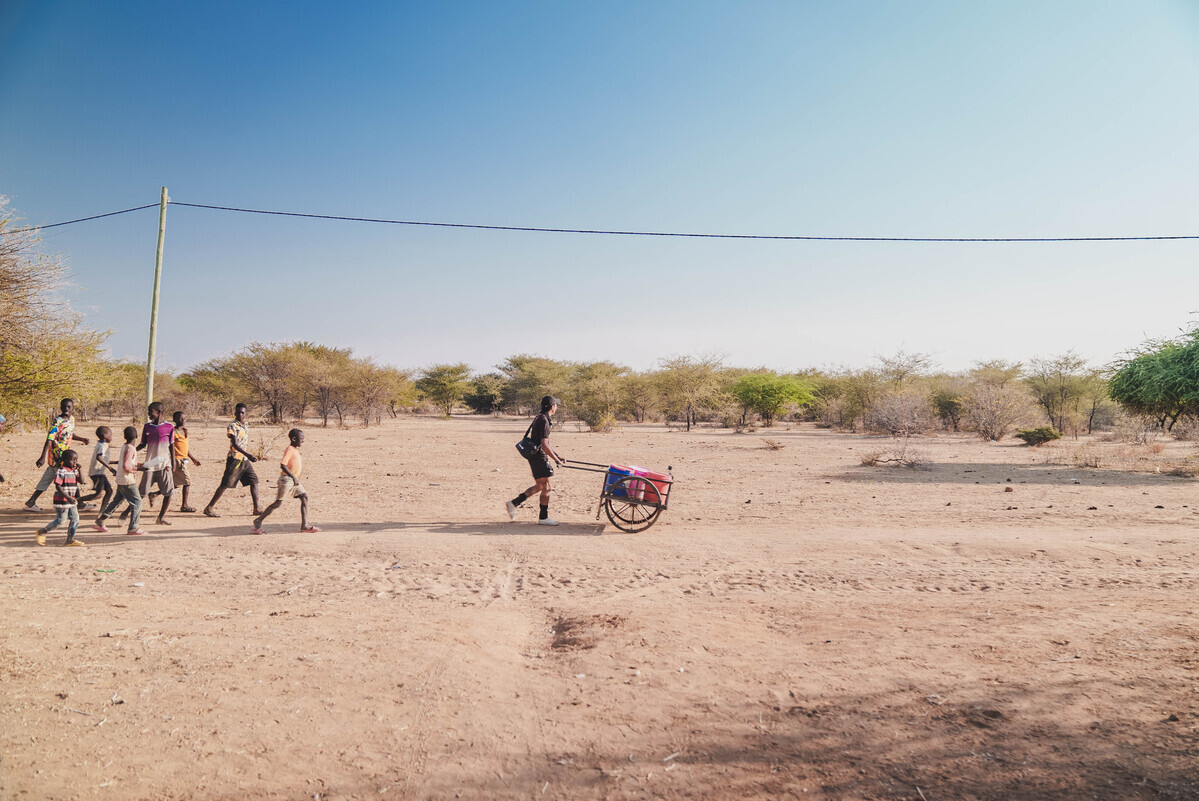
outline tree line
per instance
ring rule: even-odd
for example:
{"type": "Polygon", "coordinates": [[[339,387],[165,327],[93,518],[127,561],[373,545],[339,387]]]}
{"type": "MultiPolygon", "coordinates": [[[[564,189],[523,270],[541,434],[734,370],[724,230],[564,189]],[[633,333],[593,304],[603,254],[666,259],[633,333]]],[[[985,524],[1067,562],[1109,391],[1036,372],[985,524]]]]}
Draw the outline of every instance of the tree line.
{"type": "MultiPolygon", "coordinates": [[[[611,361],[570,362],[529,354],[514,354],[490,371],[475,373],[463,362],[403,370],[341,348],[311,342],[253,343],[182,372],[156,374],[157,399],[201,417],[228,413],[236,402],[252,403],[270,421],[318,418],[322,425],[375,424],[404,412],[528,415],[547,393],[562,398],[564,416],[600,433],[626,422],[658,421],[688,429],[702,422],[741,430],[771,426],[781,419],[808,419],[833,428],[906,436],[931,430],[970,431],[997,441],[1023,426],[1047,426],[1070,435],[1107,428],[1122,414],[1171,431],[1180,419],[1199,419],[1199,326],[1177,338],[1148,342],[1110,366],[1094,366],[1073,352],[1027,362],[985,361],[964,372],[941,372],[928,354],[897,352],[863,368],[814,369],[791,373],[727,365],[717,356],[678,355],[661,359],[653,369],[639,371],[611,361]]],[[[62,396],[73,396],[82,414],[139,419],[144,413],[145,366],[139,363],[106,359],[101,352],[108,333],[90,329],[61,295],[68,276],[62,262],[39,253],[35,232],[15,228],[4,199],[0,197],[0,412],[14,423],[42,423],[62,396]]]]}

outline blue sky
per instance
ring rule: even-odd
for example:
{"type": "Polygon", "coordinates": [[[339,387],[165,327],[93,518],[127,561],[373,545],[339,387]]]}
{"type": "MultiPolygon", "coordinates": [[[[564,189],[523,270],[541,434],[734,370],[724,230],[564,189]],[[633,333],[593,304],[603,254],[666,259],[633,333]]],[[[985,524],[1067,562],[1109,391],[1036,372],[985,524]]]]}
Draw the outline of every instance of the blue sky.
{"type": "MultiPolygon", "coordinates": [[[[796,235],[1031,236],[1199,234],[1199,10],[1184,2],[831,3],[355,3],[49,3],[8,0],[0,8],[0,190],[28,224],[42,224],[155,202],[164,184],[175,201],[341,215],[502,225],[796,235]]],[[[463,360],[481,371],[520,351],[573,360],[612,359],[641,369],[672,353],[720,352],[734,364],[792,369],[833,364],[861,365],[899,348],[930,353],[948,370],[991,358],[1025,359],[1074,349],[1100,364],[1149,337],[1176,333],[1199,307],[1199,242],[1079,244],[919,244],[676,240],[418,228],[251,216],[174,206],[168,210],[159,360],[180,369],[255,340],[311,339],[408,367],[463,360]]],[[[110,329],[113,355],[144,359],[156,229],[155,211],[46,230],[44,250],[67,257],[75,279],[74,302],[97,327],[110,329]]]]}

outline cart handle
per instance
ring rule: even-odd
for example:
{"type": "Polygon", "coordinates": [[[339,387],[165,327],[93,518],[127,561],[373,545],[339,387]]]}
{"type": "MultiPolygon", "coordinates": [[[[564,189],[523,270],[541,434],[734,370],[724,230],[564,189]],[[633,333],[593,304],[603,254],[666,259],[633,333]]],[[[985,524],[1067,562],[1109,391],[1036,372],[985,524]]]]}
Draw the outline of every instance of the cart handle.
{"type": "MultiPolygon", "coordinates": [[[[568,468],[591,472],[597,472],[608,473],[611,465],[607,465],[566,459],[562,459],[562,466],[568,468]]],[[[667,471],[671,475],[671,479],[667,481],[659,479],[654,479],[671,485],[673,483],[672,466],[668,466],[667,471]]],[[[634,475],[633,478],[638,478],[634,475]]]]}

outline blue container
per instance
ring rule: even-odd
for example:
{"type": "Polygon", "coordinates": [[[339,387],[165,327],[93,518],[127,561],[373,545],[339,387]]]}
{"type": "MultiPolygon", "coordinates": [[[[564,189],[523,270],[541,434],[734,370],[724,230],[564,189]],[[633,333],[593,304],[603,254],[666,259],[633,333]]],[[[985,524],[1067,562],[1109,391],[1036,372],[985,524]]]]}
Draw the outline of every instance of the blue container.
{"type": "Polygon", "coordinates": [[[631,476],[633,473],[631,469],[627,467],[619,465],[610,465],[605,480],[604,493],[617,497],[623,497],[627,496],[627,485],[619,488],[613,489],[619,480],[624,477],[631,476]]]}

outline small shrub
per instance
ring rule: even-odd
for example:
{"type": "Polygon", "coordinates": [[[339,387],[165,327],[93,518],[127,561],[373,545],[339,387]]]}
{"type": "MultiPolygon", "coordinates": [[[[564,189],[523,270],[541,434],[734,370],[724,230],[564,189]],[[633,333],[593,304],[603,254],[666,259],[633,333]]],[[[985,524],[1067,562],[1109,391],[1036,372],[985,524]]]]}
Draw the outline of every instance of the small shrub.
{"type": "Polygon", "coordinates": [[[776,451],[782,450],[785,446],[784,444],[774,440],[763,438],[764,446],[767,450],[776,451]]]}
{"type": "Polygon", "coordinates": [[[1199,418],[1191,416],[1183,416],[1178,419],[1170,430],[1175,439],[1182,441],[1199,441],[1199,418]]]}
{"type": "Polygon", "coordinates": [[[1102,460],[1100,455],[1097,450],[1089,446],[1082,446],[1073,456],[1073,460],[1075,464],[1081,467],[1097,469],[1101,467],[1102,460]]]}
{"type": "Polygon", "coordinates": [[[1034,429],[1026,429],[1016,432],[1015,437],[1022,440],[1028,445],[1034,447],[1039,446],[1051,441],[1056,440],[1061,438],[1061,434],[1051,427],[1046,426],[1042,426],[1034,429]]]}
{"type": "Polygon", "coordinates": [[[611,413],[602,413],[594,420],[588,421],[591,432],[598,433],[610,433],[614,431],[619,427],[615,418],[611,413]]]}
{"type": "Polygon", "coordinates": [[[898,441],[895,447],[881,452],[871,452],[864,454],[861,458],[861,465],[870,467],[882,465],[899,466],[925,470],[929,469],[930,459],[924,451],[911,446],[908,437],[898,441]]]}

